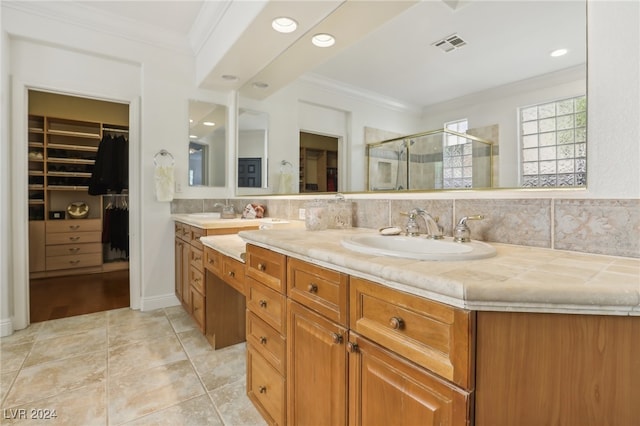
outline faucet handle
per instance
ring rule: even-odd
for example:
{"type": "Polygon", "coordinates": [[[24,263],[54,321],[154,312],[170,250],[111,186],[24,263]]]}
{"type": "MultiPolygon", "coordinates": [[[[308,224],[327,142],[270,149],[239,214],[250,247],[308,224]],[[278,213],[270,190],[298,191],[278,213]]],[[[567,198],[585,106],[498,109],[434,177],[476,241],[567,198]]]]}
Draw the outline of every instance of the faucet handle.
{"type": "Polygon", "coordinates": [[[471,233],[469,228],[466,222],[469,220],[480,220],[484,219],[484,215],[475,215],[471,216],[466,216],[461,218],[458,223],[454,228],[453,235],[453,240],[456,242],[467,242],[471,241],[470,235],[471,233]]]}

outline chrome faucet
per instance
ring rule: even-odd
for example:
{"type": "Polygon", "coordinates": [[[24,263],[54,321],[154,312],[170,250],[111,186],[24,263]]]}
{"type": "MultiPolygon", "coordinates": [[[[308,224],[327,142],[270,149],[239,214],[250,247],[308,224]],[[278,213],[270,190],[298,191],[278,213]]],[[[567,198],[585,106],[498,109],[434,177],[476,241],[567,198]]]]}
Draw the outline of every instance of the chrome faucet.
{"type": "Polygon", "coordinates": [[[456,242],[467,242],[471,241],[470,236],[471,232],[466,222],[469,220],[479,220],[484,219],[484,215],[475,215],[473,216],[466,216],[461,218],[458,223],[454,228],[453,235],[453,240],[456,242]]]}
{"type": "Polygon", "coordinates": [[[438,217],[435,218],[429,214],[426,210],[419,208],[413,208],[409,213],[410,221],[412,213],[415,220],[415,216],[420,216],[424,219],[426,227],[426,237],[432,239],[443,239],[444,230],[442,226],[438,224],[438,217]]]}

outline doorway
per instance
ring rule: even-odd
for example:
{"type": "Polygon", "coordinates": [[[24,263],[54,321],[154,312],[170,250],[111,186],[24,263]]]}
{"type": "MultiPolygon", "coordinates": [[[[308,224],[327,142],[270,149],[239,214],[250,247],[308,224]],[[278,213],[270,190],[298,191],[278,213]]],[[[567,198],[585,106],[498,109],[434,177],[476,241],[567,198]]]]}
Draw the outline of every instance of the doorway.
{"type": "Polygon", "coordinates": [[[29,311],[34,322],[130,306],[128,219],[128,151],[129,105],[34,90],[28,91],[28,177],[29,311]]]}
{"type": "Polygon", "coordinates": [[[336,192],[340,190],[338,187],[338,147],[339,139],[335,137],[306,132],[300,132],[299,136],[300,154],[300,183],[299,192],[336,192]]]}

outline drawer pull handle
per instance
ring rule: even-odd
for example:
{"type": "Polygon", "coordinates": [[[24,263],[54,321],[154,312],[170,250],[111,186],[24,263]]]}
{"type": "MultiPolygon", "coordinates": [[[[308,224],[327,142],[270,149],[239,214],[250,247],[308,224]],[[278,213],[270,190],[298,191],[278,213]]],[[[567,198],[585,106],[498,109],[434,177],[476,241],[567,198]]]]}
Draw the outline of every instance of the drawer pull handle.
{"type": "Polygon", "coordinates": [[[317,284],[313,283],[310,283],[308,286],[308,291],[311,293],[317,293],[318,289],[318,288],[317,284]]]}
{"type": "Polygon", "coordinates": [[[393,329],[398,330],[404,328],[404,322],[402,318],[398,317],[392,317],[389,322],[390,325],[393,329]]]}
{"type": "Polygon", "coordinates": [[[235,277],[235,272],[233,271],[229,271],[228,273],[229,277],[233,277],[231,278],[235,277]]]}
{"type": "Polygon", "coordinates": [[[331,333],[332,338],[333,342],[337,344],[341,344],[343,339],[341,335],[337,333],[331,333]]]}
{"type": "Polygon", "coordinates": [[[262,336],[259,338],[259,342],[264,345],[265,343],[266,345],[267,339],[267,338],[263,336],[262,336]]]}
{"type": "Polygon", "coordinates": [[[76,241],[77,241],[81,238],[78,236],[72,236],[74,237],[69,237],[70,240],[75,242],[76,241]]]}
{"type": "Polygon", "coordinates": [[[262,308],[266,308],[267,304],[267,301],[265,300],[260,300],[259,302],[259,306],[262,308]]]}
{"type": "Polygon", "coordinates": [[[200,277],[196,277],[198,278],[194,278],[194,282],[198,283],[199,281],[200,283],[201,279],[200,277]]]}
{"type": "Polygon", "coordinates": [[[74,248],[69,248],[69,250],[70,252],[75,254],[76,253],[81,249],[78,247],[72,247],[74,248]]]}
{"type": "Polygon", "coordinates": [[[263,263],[258,263],[257,268],[260,271],[265,271],[266,269],[266,265],[262,264],[263,263]]]}
{"type": "Polygon", "coordinates": [[[80,263],[80,260],[70,260],[69,263],[73,265],[76,265],[80,263]]]}
{"type": "Polygon", "coordinates": [[[201,259],[201,257],[194,257],[194,261],[200,261],[201,259]]]}
{"type": "Polygon", "coordinates": [[[209,264],[213,264],[215,263],[214,259],[209,258],[208,261],[209,264]]]}
{"type": "Polygon", "coordinates": [[[68,227],[72,230],[78,230],[80,227],[80,225],[71,225],[68,227]]]}
{"type": "Polygon", "coordinates": [[[267,389],[265,386],[260,386],[258,387],[259,393],[263,394],[266,393],[267,389]]]}
{"type": "Polygon", "coordinates": [[[359,351],[358,343],[348,342],[347,345],[349,352],[355,353],[359,351]]]}

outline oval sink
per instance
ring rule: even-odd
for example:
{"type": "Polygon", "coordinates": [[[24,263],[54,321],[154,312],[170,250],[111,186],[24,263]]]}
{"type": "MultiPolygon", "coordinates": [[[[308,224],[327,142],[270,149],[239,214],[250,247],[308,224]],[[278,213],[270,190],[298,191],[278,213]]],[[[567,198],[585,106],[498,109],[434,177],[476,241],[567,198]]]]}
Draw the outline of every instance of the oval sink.
{"type": "Polygon", "coordinates": [[[451,237],[439,240],[433,240],[422,237],[390,236],[365,234],[346,237],[341,240],[341,244],[346,248],[360,253],[378,256],[389,256],[421,260],[452,261],[481,259],[496,256],[495,248],[483,242],[475,241],[464,243],[455,243],[451,237]]]}
{"type": "Polygon", "coordinates": [[[187,215],[190,217],[196,219],[202,219],[200,220],[209,219],[219,219],[221,215],[219,212],[206,212],[204,213],[191,213],[187,215]]]}

